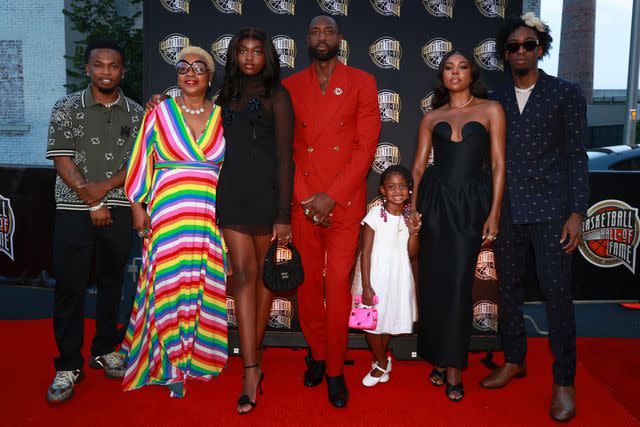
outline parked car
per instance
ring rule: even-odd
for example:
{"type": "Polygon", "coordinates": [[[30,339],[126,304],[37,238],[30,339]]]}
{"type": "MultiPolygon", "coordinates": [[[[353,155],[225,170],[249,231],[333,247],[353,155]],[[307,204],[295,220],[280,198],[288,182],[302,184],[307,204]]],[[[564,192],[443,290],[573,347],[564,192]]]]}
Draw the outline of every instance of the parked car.
{"type": "Polygon", "coordinates": [[[589,160],[589,171],[609,171],[632,172],[640,172],[640,145],[635,144],[631,145],[618,145],[588,149],[587,153],[589,160]]]}

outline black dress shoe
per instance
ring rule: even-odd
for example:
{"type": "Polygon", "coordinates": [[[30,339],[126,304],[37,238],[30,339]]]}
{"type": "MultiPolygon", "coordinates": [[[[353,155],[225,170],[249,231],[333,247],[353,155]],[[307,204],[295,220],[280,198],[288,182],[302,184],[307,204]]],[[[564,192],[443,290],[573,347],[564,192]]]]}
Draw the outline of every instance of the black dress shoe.
{"type": "Polygon", "coordinates": [[[349,395],[344,379],[344,375],[340,375],[334,377],[326,376],[326,379],[328,387],[328,399],[332,405],[338,408],[346,407],[348,401],[349,395]]]}
{"type": "Polygon", "coordinates": [[[304,385],[308,387],[316,386],[320,384],[325,374],[325,360],[314,360],[310,352],[305,358],[307,366],[304,376],[304,385]]]}

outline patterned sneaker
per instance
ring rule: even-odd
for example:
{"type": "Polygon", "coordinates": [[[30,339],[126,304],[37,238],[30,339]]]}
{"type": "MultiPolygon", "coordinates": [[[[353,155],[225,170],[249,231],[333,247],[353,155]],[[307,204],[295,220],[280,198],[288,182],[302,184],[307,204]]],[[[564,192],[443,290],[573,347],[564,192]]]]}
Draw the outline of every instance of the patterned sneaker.
{"type": "Polygon", "coordinates": [[[47,400],[51,403],[60,403],[72,397],[75,384],[83,378],[83,374],[81,370],[77,369],[78,370],[66,371],[57,371],[52,384],[49,388],[47,394],[47,400]]]}
{"type": "Polygon", "coordinates": [[[88,363],[91,368],[99,369],[103,369],[107,378],[120,379],[124,377],[126,369],[126,365],[122,356],[116,352],[112,352],[101,356],[92,357],[88,363]]]}

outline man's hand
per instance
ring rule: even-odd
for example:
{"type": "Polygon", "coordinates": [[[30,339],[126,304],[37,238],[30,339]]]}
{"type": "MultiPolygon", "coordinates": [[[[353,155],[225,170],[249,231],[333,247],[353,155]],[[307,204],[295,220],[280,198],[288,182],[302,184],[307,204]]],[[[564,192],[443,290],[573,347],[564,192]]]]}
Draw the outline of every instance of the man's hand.
{"type": "Polygon", "coordinates": [[[85,203],[90,206],[95,205],[103,199],[110,189],[108,185],[103,181],[98,182],[89,182],[77,186],[77,193],[81,200],[85,203]]]}
{"type": "Polygon", "coordinates": [[[561,248],[568,254],[574,252],[582,240],[583,228],[583,215],[576,213],[572,213],[563,226],[560,243],[564,243],[568,238],[568,242],[561,248]]]}
{"type": "Polygon", "coordinates": [[[150,98],[145,105],[145,109],[148,110],[154,110],[157,106],[159,104],[164,100],[168,98],[168,96],[164,94],[153,94],[150,98]]]}
{"type": "Polygon", "coordinates": [[[101,208],[94,211],[90,211],[90,216],[93,224],[97,227],[103,227],[111,225],[113,223],[109,208],[105,206],[101,207],[101,208]]]}
{"type": "Polygon", "coordinates": [[[330,224],[330,216],[332,211],[335,206],[336,202],[325,193],[321,192],[313,195],[305,200],[301,201],[301,205],[308,220],[319,226],[328,227],[330,224]]]}

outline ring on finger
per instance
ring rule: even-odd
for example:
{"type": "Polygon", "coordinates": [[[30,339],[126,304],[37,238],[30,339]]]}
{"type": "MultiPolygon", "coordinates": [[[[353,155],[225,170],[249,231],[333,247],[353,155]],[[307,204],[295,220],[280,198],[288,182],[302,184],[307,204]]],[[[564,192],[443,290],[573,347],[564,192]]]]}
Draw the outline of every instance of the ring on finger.
{"type": "Polygon", "coordinates": [[[319,219],[318,215],[314,215],[312,219],[314,222],[318,222],[319,220],[319,219]]]}
{"type": "Polygon", "coordinates": [[[137,232],[139,233],[137,233],[139,237],[142,237],[140,238],[144,237],[144,232],[140,231],[137,232]]]}
{"type": "Polygon", "coordinates": [[[306,208],[304,211],[304,214],[307,215],[310,213],[310,209],[306,208]]]}

